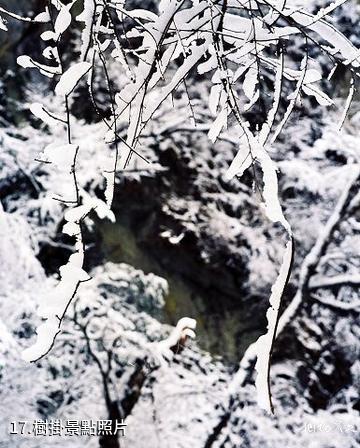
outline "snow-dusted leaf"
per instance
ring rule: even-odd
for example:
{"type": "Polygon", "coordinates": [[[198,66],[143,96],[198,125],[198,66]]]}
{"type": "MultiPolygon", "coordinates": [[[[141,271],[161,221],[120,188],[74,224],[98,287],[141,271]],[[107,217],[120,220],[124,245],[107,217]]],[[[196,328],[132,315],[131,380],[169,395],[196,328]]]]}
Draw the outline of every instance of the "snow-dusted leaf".
{"type": "Polygon", "coordinates": [[[74,89],[78,83],[81,78],[89,71],[91,67],[91,63],[87,62],[81,62],[71,66],[65,73],[63,73],[58,83],[55,88],[56,95],[66,96],[70,94],[74,89]]]}
{"type": "Polygon", "coordinates": [[[220,112],[215,120],[211,126],[209,131],[208,134],[209,139],[214,143],[218,137],[223,128],[227,127],[227,120],[228,112],[227,108],[223,108],[220,112]]]}
{"type": "Polygon", "coordinates": [[[242,86],[245,94],[250,101],[253,99],[257,87],[258,81],[258,74],[255,68],[250,67],[248,71],[246,72],[244,80],[242,86]]]}
{"type": "Polygon", "coordinates": [[[110,221],[114,223],[116,219],[114,214],[110,209],[108,205],[103,201],[97,198],[93,200],[92,205],[94,210],[100,219],[108,218],[110,221]]]}
{"type": "Polygon", "coordinates": [[[259,90],[257,89],[254,94],[250,101],[244,105],[244,111],[247,111],[258,101],[260,94],[259,90]]]}
{"type": "Polygon", "coordinates": [[[86,203],[87,204],[79,205],[68,210],[66,212],[64,216],[66,221],[74,223],[77,223],[85,217],[91,211],[92,207],[90,204],[86,203]]]}
{"type": "Polygon", "coordinates": [[[56,34],[52,31],[46,31],[42,33],[41,36],[40,36],[43,41],[56,40],[56,34]]]}
{"type": "Polygon", "coordinates": [[[308,61],[308,55],[306,54],[302,60],[300,66],[300,72],[297,81],[295,90],[290,94],[287,98],[290,102],[280,122],[276,128],[273,135],[271,139],[271,143],[274,143],[278,136],[281,132],[288,120],[296,104],[296,100],[297,100],[300,94],[303,84],[304,79],[306,74],[308,61]]]}
{"type": "Polygon", "coordinates": [[[63,227],[62,232],[71,236],[73,236],[78,235],[81,231],[80,225],[73,222],[67,222],[63,227]]]}
{"type": "Polygon", "coordinates": [[[40,72],[41,73],[45,75],[45,76],[52,77],[56,74],[60,74],[60,67],[58,66],[50,66],[36,62],[30,57],[26,55],[22,55],[17,58],[17,63],[24,68],[37,68],[40,72]]]}
{"type": "Polygon", "coordinates": [[[257,160],[259,160],[263,174],[263,181],[264,185],[263,189],[264,207],[267,217],[273,222],[280,222],[287,231],[291,234],[290,226],[284,216],[280,203],[278,191],[278,181],[276,168],[275,164],[262,145],[258,145],[255,154],[257,160]]]}
{"type": "Polygon", "coordinates": [[[58,144],[52,143],[45,148],[43,152],[43,156],[42,157],[45,161],[53,163],[60,167],[69,168],[73,165],[75,157],[76,152],[78,148],[78,146],[74,144],[67,144],[59,146],[58,144]]]}
{"type": "Polygon", "coordinates": [[[8,29],[5,23],[3,18],[0,15],[0,30],[8,31],[8,29]]]}
{"type": "Polygon", "coordinates": [[[36,15],[34,19],[36,22],[45,23],[50,22],[51,19],[48,8],[46,7],[45,11],[42,12],[36,15]]]}
{"type": "Polygon", "coordinates": [[[66,31],[69,26],[71,23],[72,17],[68,6],[63,6],[60,11],[56,19],[54,27],[55,31],[55,34],[58,36],[66,31]]]}
{"type": "Polygon", "coordinates": [[[219,106],[220,97],[223,90],[221,84],[219,83],[212,86],[210,91],[209,100],[209,109],[211,113],[215,116],[217,112],[218,104],[219,106]]]}
{"type": "Polygon", "coordinates": [[[91,41],[91,37],[93,17],[95,12],[95,2],[92,0],[84,0],[84,8],[82,12],[76,19],[77,21],[84,22],[85,25],[81,35],[81,43],[82,41],[81,50],[81,59],[84,59],[86,53],[89,47],[91,41]]]}
{"type": "Polygon", "coordinates": [[[34,67],[33,61],[32,60],[29,56],[25,55],[22,55],[17,58],[17,62],[21,67],[25,68],[29,68],[34,67]]]}
{"type": "Polygon", "coordinates": [[[356,91],[355,86],[355,82],[353,77],[352,76],[351,81],[349,91],[343,113],[340,120],[338,127],[339,131],[341,129],[344,123],[346,118],[352,102],[356,91]]]}
{"type": "Polygon", "coordinates": [[[30,110],[34,115],[45,123],[49,125],[58,125],[61,120],[62,119],[58,119],[47,111],[44,106],[40,103],[32,103],[30,107],[30,110]]]}
{"type": "Polygon", "coordinates": [[[334,103],[333,102],[325,93],[316,87],[308,84],[309,85],[304,85],[303,84],[302,89],[307,95],[314,96],[318,103],[323,106],[330,106],[334,103]]]}
{"type": "Polygon", "coordinates": [[[204,62],[200,64],[197,66],[197,70],[199,74],[204,74],[210,71],[215,69],[217,66],[217,61],[216,56],[217,55],[213,54],[204,62]]]}
{"type": "Polygon", "coordinates": [[[322,76],[320,72],[314,69],[308,69],[306,72],[304,79],[304,84],[307,84],[316,82],[321,80],[322,78],[322,76]]]}
{"type": "Polygon", "coordinates": [[[239,143],[239,149],[225,175],[225,180],[230,180],[237,175],[241,177],[245,170],[251,166],[252,160],[250,150],[245,138],[242,138],[239,143]]]}
{"type": "Polygon", "coordinates": [[[52,60],[53,59],[59,59],[58,55],[58,51],[56,47],[48,46],[43,51],[43,56],[48,59],[52,60]]]}

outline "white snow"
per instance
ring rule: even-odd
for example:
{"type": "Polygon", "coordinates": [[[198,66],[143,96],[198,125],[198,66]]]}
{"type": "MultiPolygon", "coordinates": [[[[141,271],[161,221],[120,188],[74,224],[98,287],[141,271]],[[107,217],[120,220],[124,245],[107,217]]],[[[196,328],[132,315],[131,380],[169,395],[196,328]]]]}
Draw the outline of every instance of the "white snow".
{"type": "Polygon", "coordinates": [[[60,96],[68,96],[74,89],[78,83],[81,78],[89,71],[91,67],[91,63],[87,62],[80,62],[74,64],[64,73],[62,75],[58,83],[55,88],[55,93],[60,96]]]}

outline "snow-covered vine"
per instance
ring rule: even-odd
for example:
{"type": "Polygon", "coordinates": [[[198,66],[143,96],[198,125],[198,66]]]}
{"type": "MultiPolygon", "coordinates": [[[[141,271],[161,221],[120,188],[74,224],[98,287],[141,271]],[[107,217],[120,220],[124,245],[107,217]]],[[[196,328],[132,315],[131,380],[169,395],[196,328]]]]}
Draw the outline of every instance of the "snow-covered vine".
{"type": "Polygon", "coordinates": [[[135,9],[124,0],[50,0],[45,10],[34,18],[23,17],[0,7],[0,29],[7,31],[6,21],[13,19],[44,26],[41,38],[44,48],[37,61],[26,54],[17,58],[20,66],[39,70],[41,74],[56,80],[55,94],[63,100],[63,110],[49,111],[40,103],[32,104],[31,111],[48,126],[64,126],[64,144],[46,146],[38,161],[52,164],[64,173],[64,183],[53,199],[62,202],[66,208],[63,232],[76,238],[75,252],[60,270],[61,280],[51,296],[39,308],[39,315],[46,320],[37,330],[37,342],[24,352],[24,358],[33,361],[43,356],[50,350],[61,327],[61,322],[80,284],[90,278],[83,269],[84,253],[82,225],[84,218],[93,210],[102,218],[116,219],[111,211],[116,173],[127,168],[133,158],[142,158],[142,134],[162,104],[170,100],[175,91],[184,85],[187,95],[186,79],[195,72],[209,79],[210,85],[208,108],[213,118],[206,128],[210,139],[214,144],[230,124],[238,142],[238,150],[225,176],[228,181],[250,168],[254,170],[254,181],[261,192],[265,214],[273,222],[280,222],[289,237],[279,276],[272,289],[268,314],[268,331],[256,344],[259,404],[268,411],[272,409],[269,381],[270,359],[278,321],[282,294],[290,273],[293,248],[292,233],[279,201],[276,163],[270,158],[270,151],[297,104],[307,95],[326,108],[334,103],[322,88],[322,79],[328,76],[308,53],[309,45],[315,45],[333,64],[347,67],[352,78],[342,124],[350,107],[359,75],[360,51],[327,20],[327,16],[347,0],[335,1],[313,13],[290,0],[160,0],[157,10],[135,9]],[[76,166],[81,154],[81,143],[73,139],[71,128],[71,103],[75,90],[86,82],[89,93],[88,101],[105,125],[104,140],[113,150],[112,160],[102,169],[106,183],[105,202],[89,196],[78,183],[76,166]],[[79,31],[80,43],[69,65],[61,53],[63,38],[72,29],[79,31]],[[97,104],[94,82],[96,74],[101,75],[108,92],[110,115],[103,114],[97,104]],[[285,51],[294,40],[302,42],[304,53],[301,61],[292,60],[285,51]],[[256,164],[262,169],[262,184],[255,176],[256,164]],[[285,82],[292,94],[285,96],[285,82]],[[82,3],[82,12],[78,15],[76,6],[82,3]],[[271,89],[266,88],[265,77],[271,82],[271,89]]]}

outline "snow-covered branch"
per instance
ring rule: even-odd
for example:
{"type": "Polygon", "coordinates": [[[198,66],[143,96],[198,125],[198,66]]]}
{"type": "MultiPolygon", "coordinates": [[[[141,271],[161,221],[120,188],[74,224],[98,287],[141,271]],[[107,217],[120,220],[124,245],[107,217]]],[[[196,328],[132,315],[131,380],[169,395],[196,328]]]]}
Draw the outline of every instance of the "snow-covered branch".
{"type": "Polygon", "coordinates": [[[329,298],[321,297],[313,293],[312,297],[317,301],[331,308],[333,308],[337,310],[346,311],[352,311],[359,312],[360,308],[360,300],[358,300],[350,302],[345,302],[338,300],[331,299],[329,298]]]}
{"type": "Polygon", "coordinates": [[[343,274],[341,275],[337,275],[329,277],[321,276],[319,275],[312,277],[309,283],[309,289],[311,290],[323,288],[328,288],[344,286],[360,286],[360,274],[343,274]]]}

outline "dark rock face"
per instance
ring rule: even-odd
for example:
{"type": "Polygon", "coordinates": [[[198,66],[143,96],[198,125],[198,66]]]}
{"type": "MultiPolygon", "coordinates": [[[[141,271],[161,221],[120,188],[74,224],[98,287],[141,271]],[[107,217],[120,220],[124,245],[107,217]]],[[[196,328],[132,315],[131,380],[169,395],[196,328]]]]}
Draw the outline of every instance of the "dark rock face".
{"type": "Polygon", "coordinates": [[[225,235],[215,234],[209,225],[208,211],[205,204],[200,201],[190,203],[194,208],[190,222],[186,219],[189,203],[182,199],[176,199],[172,192],[168,193],[163,181],[154,186],[154,182],[143,178],[142,182],[126,180],[121,184],[115,194],[116,199],[115,210],[121,220],[121,211],[126,210],[128,223],[134,230],[136,237],[145,250],[158,259],[162,265],[178,273],[202,287],[229,297],[237,296],[245,291],[248,277],[247,261],[250,249],[246,241],[239,234],[236,242],[239,249],[236,253],[228,245],[225,235]]]}
{"type": "MultiPolygon", "coordinates": [[[[92,252],[98,259],[92,260],[96,265],[101,257],[115,262],[126,261],[137,267],[167,278],[170,284],[170,296],[174,296],[173,289],[180,289],[172,300],[171,323],[175,323],[176,319],[187,314],[203,321],[203,325],[212,335],[204,331],[205,347],[219,354],[225,354],[231,344],[231,358],[236,361],[252,341],[265,331],[265,314],[268,303],[268,290],[262,291],[258,284],[250,286],[249,277],[250,273],[249,264],[257,249],[252,241],[243,232],[239,220],[245,223],[253,223],[256,228],[263,224],[263,218],[259,215],[258,206],[250,188],[236,180],[227,184],[221,179],[227,167],[227,160],[233,156],[233,147],[222,143],[215,149],[204,134],[198,133],[176,135],[183,141],[174,143],[169,137],[157,136],[158,141],[151,149],[160,169],[149,173],[120,174],[115,189],[113,209],[117,219],[116,225],[97,221],[95,227],[101,230],[94,240],[97,249],[92,252]],[[124,253],[129,242],[123,232],[128,233],[141,257],[146,257],[147,263],[124,253]],[[181,307],[178,302],[185,293],[188,297],[181,307]],[[110,241],[109,234],[115,235],[110,241]],[[176,285],[171,283],[174,276],[176,285]]],[[[103,194],[100,187],[97,193],[100,198],[103,194]]]]}
{"type": "MultiPolygon", "coordinates": [[[[205,288],[221,293],[225,296],[233,297],[245,293],[249,273],[248,262],[251,255],[251,247],[242,234],[235,231],[226,235],[226,218],[232,217],[224,209],[224,204],[229,200],[220,183],[223,172],[224,161],[216,166],[212,158],[210,142],[202,136],[197,136],[181,146],[172,144],[169,140],[161,142],[158,147],[153,149],[163,170],[157,172],[153,175],[134,178],[123,176],[115,189],[114,212],[121,219],[126,209],[127,224],[132,228],[140,244],[164,265],[205,288]],[[205,144],[211,151],[204,150],[205,144]],[[223,217],[225,222],[220,222],[223,217]]],[[[233,192],[240,189],[233,185],[233,192]]]]}

